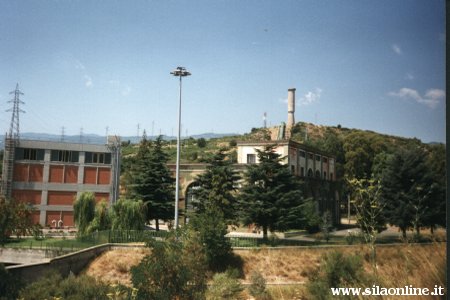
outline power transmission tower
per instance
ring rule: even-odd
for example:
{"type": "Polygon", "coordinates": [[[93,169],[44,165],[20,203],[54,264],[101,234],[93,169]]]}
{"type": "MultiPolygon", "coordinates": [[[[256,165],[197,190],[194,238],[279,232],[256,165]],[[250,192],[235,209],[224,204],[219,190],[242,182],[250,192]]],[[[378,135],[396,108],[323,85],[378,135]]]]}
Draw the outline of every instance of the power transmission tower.
{"type": "Polygon", "coordinates": [[[9,103],[13,103],[13,108],[7,110],[8,112],[12,112],[12,115],[9,132],[5,140],[5,149],[4,153],[3,162],[1,184],[1,194],[8,199],[11,197],[12,192],[13,170],[14,162],[15,148],[18,144],[20,135],[20,121],[19,114],[26,112],[20,109],[20,104],[26,104],[20,100],[20,95],[25,95],[19,90],[19,86],[17,82],[15,91],[10,92],[10,94],[14,94],[14,99],[7,102],[9,103]]]}
{"type": "Polygon", "coordinates": [[[24,113],[26,112],[20,109],[20,104],[25,104],[24,102],[20,100],[20,95],[25,95],[19,90],[19,86],[17,82],[16,86],[16,88],[14,91],[10,92],[10,94],[14,94],[14,99],[13,99],[7,102],[9,103],[13,103],[13,108],[7,110],[7,112],[11,112],[12,110],[12,116],[10,126],[9,134],[9,138],[17,139],[18,140],[20,135],[19,114],[20,113],[24,113]]]}
{"type": "Polygon", "coordinates": [[[65,141],[64,140],[65,132],[65,128],[66,127],[62,126],[61,131],[61,142],[65,141]]]}

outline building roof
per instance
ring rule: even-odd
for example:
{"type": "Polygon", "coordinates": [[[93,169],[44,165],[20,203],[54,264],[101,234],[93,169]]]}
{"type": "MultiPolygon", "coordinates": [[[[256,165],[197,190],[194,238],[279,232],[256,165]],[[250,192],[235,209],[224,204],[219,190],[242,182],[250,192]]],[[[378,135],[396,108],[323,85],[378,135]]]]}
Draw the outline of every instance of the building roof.
{"type": "Polygon", "coordinates": [[[290,139],[283,139],[285,140],[281,140],[257,141],[238,141],[237,143],[237,147],[242,146],[260,146],[279,145],[283,146],[287,145],[288,146],[298,148],[309,152],[313,152],[324,156],[336,158],[334,157],[336,156],[326,152],[305,144],[294,141],[290,139]]]}

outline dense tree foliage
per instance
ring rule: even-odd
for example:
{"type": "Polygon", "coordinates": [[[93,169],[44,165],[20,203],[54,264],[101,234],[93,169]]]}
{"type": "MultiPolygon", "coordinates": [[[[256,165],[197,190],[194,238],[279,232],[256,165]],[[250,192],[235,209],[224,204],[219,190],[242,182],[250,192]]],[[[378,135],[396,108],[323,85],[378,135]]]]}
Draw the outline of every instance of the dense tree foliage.
{"type": "Polygon", "coordinates": [[[140,230],[144,229],[145,224],[146,208],[141,199],[137,201],[128,199],[119,199],[112,207],[112,223],[111,225],[113,230],[140,230]]]}
{"type": "Polygon", "coordinates": [[[245,174],[245,184],[241,190],[239,204],[241,217],[245,225],[253,223],[262,227],[264,238],[267,238],[268,230],[272,231],[277,230],[285,230],[292,228],[299,227],[299,222],[302,218],[302,205],[304,202],[298,179],[293,175],[285,164],[282,164],[282,158],[279,154],[275,153],[273,146],[268,146],[263,150],[257,150],[259,162],[258,164],[249,165],[245,174]]]}
{"type": "Polygon", "coordinates": [[[91,192],[82,192],[78,197],[74,203],[73,208],[74,206],[74,221],[78,229],[78,235],[83,235],[87,233],[90,224],[94,218],[95,214],[95,195],[91,192]]]}
{"type": "Polygon", "coordinates": [[[103,200],[96,204],[95,210],[94,217],[90,224],[89,223],[88,232],[92,232],[97,231],[106,230],[111,228],[111,216],[110,211],[108,207],[108,203],[104,200],[103,200]]]}
{"type": "Polygon", "coordinates": [[[426,215],[432,212],[432,194],[433,178],[431,171],[426,163],[426,153],[422,147],[399,148],[387,161],[387,166],[383,173],[381,178],[382,188],[382,195],[386,202],[386,211],[385,216],[390,224],[398,226],[401,230],[405,238],[406,236],[406,230],[413,227],[419,234],[419,228],[425,225],[426,215]]]}
{"type": "Polygon", "coordinates": [[[147,207],[146,216],[146,220],[155,220],[156,224],[156,229],[159,230],[159,219],[167,221],[173,218],[174,208],[174,179],[167,165],[168,159],[168,155],[163,149],[162,137],[160,135],[154,142],[147,140],[145,133],[139,145],[138,152],[132,163],[128,181],[128,190],[130,199],[138,199],[143,201],[147,207]]]}
{"type": "Polygon", "coordinates": [[[219,211],[225,219],[225,220],[229,222],[234,220],[236,216],[236,201],[237,183],[240,178],[233,166],[231,160],[227,158],[226,149],[220,149],[208,162],[205,173],[197,176],[196,181],[198,189],[194,190],[194,194],[196,201],[192,204],[198,214],[207,211],[219,211]]]}
{"type": "Polygon", "coordinates": [[[194,231],[188,230],[180,230],[171,234],[164,242],[156,241],[152,241],[148,244],[151,248],[151,254],[143,258],[139,265],[131,269],[133,287],[138,288],[137,299],[154,299],[158,300],[175,299],[186,299],[191,300],[204,299],[204,293],[206,289],[206,264],[204,251],[198,236],[194,231]]]}
{"type": "Polygon", "coordinates": [[[429,147],[429,151],[426,162],[431,172],[432,183],[430,187],[427,202],[429,206],[423,218],[424,225],[431,227],[432,233],[436,226],[446,226],[446,150],[444,144],[437,144],[429,147]]]}
{"type": "Polygon", "coordinates": [[[217,271],[223,271],[227,266],[229,259],[232,255],[232,250],[230,242],[225,236],[228,233],[227,228],[227,224],[221,212],[207,209],[209,210],[196,214],[190,219],[189,226],[198,233],[200,241],[204,248],[206,262],[210,270],[217,271]]]}
{"type": "Polygon", "coordinates": [[[357,255],[345,255],[341,252],[334,251],[323,256],[319,269],[311,274],[308,283],[306,287],[312,298],[310,299],[333,299],[331,292],[331,288],[344,287],[354,287],[369,282],[364,272],[362,257],[357,255]]]}

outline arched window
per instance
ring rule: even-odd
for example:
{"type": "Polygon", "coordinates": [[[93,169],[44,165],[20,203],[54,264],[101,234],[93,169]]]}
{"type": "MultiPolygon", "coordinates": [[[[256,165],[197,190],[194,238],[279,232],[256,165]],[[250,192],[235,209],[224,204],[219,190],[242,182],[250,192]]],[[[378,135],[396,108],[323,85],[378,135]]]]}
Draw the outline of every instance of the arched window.
{"type": "Polygon", "coordinates": [[[196,182],[192,182],[187,188],[186,190],[185,205],[186,212],[190,212],[194,211],[194,203],[199,200],[197,199],[196,198],[195,191],[199,189],[200,187],[198,183],[196,182]]]}
{"type": "Polygon", "coordinates": [[[309,169],[308,170],[307,176],[309,177],[313,177],[313,171],[311,168],[309,169]]]}
{"type": "Polygon", "coordinates": [[[321,177],[320,171],[318,170],[316,170],[315,175],[315,177],[320,179],[321,177]]]}

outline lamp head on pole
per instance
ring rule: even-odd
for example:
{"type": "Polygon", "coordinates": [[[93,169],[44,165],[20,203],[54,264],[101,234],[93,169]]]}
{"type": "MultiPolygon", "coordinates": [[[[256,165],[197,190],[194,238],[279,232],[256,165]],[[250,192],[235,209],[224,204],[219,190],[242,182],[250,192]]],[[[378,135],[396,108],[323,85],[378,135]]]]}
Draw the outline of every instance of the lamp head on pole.
{"type": "Polygon", "coordinates": [[[189,76],[192,74],[183,67],[180,66],[178,67],[173,71],[169,73],[171,74],[178,77],[178,76],[181,77],[189,76]]]}

